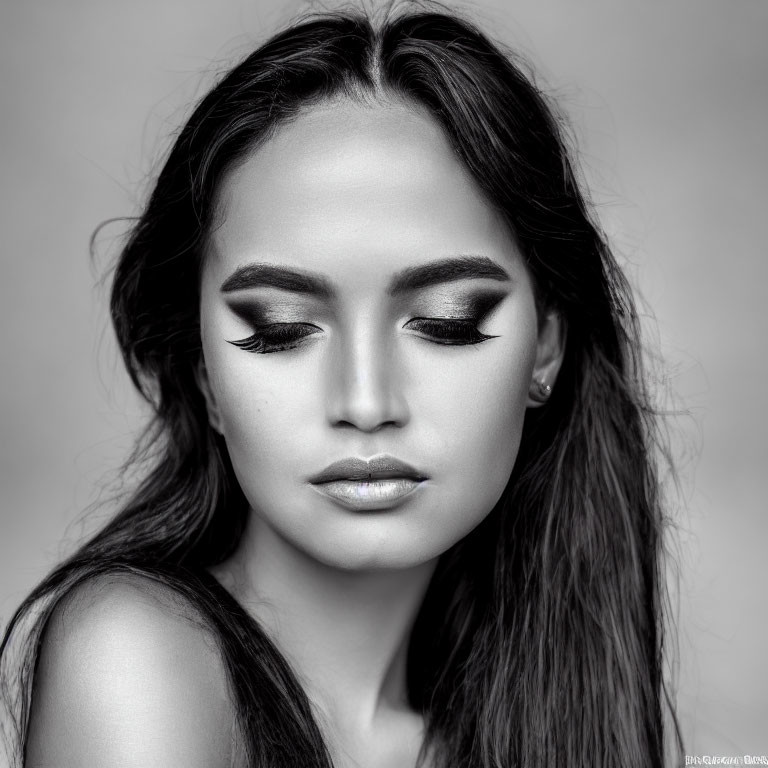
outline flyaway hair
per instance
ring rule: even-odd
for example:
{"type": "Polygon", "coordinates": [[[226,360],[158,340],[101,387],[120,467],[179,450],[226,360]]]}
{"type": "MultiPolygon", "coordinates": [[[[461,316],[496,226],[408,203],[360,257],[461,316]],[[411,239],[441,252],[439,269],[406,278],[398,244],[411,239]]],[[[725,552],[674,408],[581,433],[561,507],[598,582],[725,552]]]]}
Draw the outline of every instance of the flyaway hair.
{"type": "Polygon", "coordinates": [[[156,415],[135,458],[150,456],[152,466],[114,519],[35,588],[11,621],[1,648],[6,700],[15,717],[8,735],[22,763],[37,652],[49,617],[63,596],[84,582],[124,572],[177,594],[218,640],[250,765],[262,768],[329,767],[332,762],[304,691],[284,658],[261,628],[207,572],[236,548],[249,512],[221,439],[210,426],[196,375],[200,358],[199,276],[209,234],[216,221],[216,195],[223,176],[284,124],[316,104],[335,100],[398,101],[431,116],[515,237],[534,281],[539,311],[557,311],[567,329],[566,353],[556,388],[546,407],[528,410],[519,456],[503,497],[482,524],[441,557],[411,637],[408,655],[408,688],[411,705],[424,715],[427,731],[422,754],[440,768],[645,768],[664,764],[662,649],[663,572],[661,566],[663,518],[654,454],[654,417],[644,385],[638,324],[630,290],[586,204],[569,157],[560,121],[523,69],[473,25],[448,13],[399,8],[377,22],[357,11],[315,15],[277,34],[224,76],[200,102],[176,138],[147,204],[119,258],[111,294],[112,319],[128,372],[156,415]]]}

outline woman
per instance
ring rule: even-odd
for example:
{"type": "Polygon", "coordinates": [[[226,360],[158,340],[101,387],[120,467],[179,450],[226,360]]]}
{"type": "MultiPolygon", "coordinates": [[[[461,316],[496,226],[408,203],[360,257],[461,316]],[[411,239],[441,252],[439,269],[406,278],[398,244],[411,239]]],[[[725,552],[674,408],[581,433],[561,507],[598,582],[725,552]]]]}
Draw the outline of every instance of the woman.
{"type": "Polygon", "coordinates": [[[399,11],[378,22],[354,12],[316,16],[279,34],[238,65],[203,99],[181,131],[118,263],[112,293],[111,313],[129,373],[157,415],[135,460],[149,463],[142,481],[117,517],[34,590],[12,621],[3,645],[8,690],[17,691],[14,742],[25,765],[488,766],[648,766],[664,761],[660,548],[663,521],[653,458],[653,426],[643,386],[636,321],[630,291],[585,206],[556,119],[530,80],[477,29],[447,13],[399,11]]]}

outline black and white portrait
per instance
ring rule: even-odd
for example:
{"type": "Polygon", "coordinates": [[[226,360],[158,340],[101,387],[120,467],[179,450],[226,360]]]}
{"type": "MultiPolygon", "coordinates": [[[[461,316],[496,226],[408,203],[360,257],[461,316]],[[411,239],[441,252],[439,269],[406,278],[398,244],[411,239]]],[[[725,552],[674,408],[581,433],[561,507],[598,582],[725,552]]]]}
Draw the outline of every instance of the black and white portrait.
{"type": "Polygon", "coordinates": [[[658,3],[534,1],[298,3],[261,0],[53,3],[6,3],[0,12],[2,205],[2,463],[0,467],[0,723],[8,768],[124,766],[306,768],[477,768],[768,764],[765,418],[765,245],[768,4],[747,0],[658,3]]]}

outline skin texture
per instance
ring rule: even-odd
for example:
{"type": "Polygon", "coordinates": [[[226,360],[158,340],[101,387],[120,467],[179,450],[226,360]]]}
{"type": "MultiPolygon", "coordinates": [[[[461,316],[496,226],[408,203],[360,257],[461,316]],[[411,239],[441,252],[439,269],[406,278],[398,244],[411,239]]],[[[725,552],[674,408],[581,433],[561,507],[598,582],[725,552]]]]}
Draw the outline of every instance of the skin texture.
{"type": "Polygon", "coordinates": [[[532,376],[553,378],[559,348],[553,341],[552,317],[539,328],[531,280],[509,231],[477,189],[435,124],[403,105],[367,106],[347,102],[314,109],[283,129],[227,176],[220,194],[221,223],[213,232],[202,278],[201,324],[212,423],[224,435],[237,477],[257,517],[288,545],[327,565],[352,570],[406,568],[434,559],[476,526],[494,506],[509,478],[517,452],[532,376]],[[404,504],[385,513],[353,513],[318,495],[307,480],[332,462],[347,457],[367,458],[385,453],[406,461],[429,478],[404,504]],[[461,280],[394,298],[386,293],[391,277],[407,267],[459,255],[483,255],[505,268],[511,280],[461,280]],[[496,337],[476,345],[450,346],[436,343],[406,325],[415,316],[452,317],[468,298],[482,289],[506,294],[479,329],[496,337]],[[250,263],[282,265],[322,274],[338,292],[334,300],[322,300],[270,287],[222,295],[220,286],[235,269],[250,263]],[[266,354],[247,352],[228,342],[249,337],[255,329],[232,308],[238,303],[265,313],[272,322],[306,322],[320,329],[294,349],[266,354]]]}
{"type": "MultiPolygon", "coordinates": [[[[311,699],[337,768],[401,768],[414,765],[423,737],[423,721],[406,702],[405,665],[409,634],[439,555],[467,534],[489,513],[505,487],[514,463],[533,378],[553,385],[563,353],[557,316],[537,317],[532,283],[511,233],[477,188],[432,120],[407,105],[338,102],[315,107],[284,127],[227,174],[219,191],[217,226],[212,230],[201,279],[201,324],[204,359],[198,373],[212,425],[224,436],[237,477],[252,508],[247,527],[234,556],[212,571],[266,629],[294,669],[311,699]],[[352,510],[318,493],[308,480],[332,462],[349,457],[368,459],[385,453],[409,463],[426,478],[411,495],[387,509],[352,510]],[[508,277],[453,280],[392,295],[388,287],[403,271],[448,258],[470,256],[493,261],[508,277]],[[323,298],[267,286],[224,292],[220,288],[237,269],[255,263],[320,274],[334,295],[323,298]],[[265,323],[301,323],[311,334],[289,348],[262,354],[235,346],[265,323]],[[481,343],[446,344],[414,319],[477,316],[476,297],[496,297],[469,337],[481,343]]],[[[220,658],[212,642],[191,616],[153,584],[134,580],[92,584],[57,608],[46,633],[37,676],[27,758],[30,766],[223,766],[239,763],[232,707],[220,658]]]]}
{"type": "Polygon", "coordinates": [[[532,379],[554,382],[563,352],[558,317],[537,317],[532,284],[513,237],[456,157],[432,119],[407,105],[338,102],[316,107],[284,127],[228,174],[219,193],[219,222],[211,236],[202,277],[201,322],[205,364],[199,371],[212,425],[224,436],[238,478],[253,511],[236,554],[214,572],[264,626],[294,667],[315,706],[337,766],[413,766],[424,726],[405,700],[406,643],[438,556],[474,528],[493,508],[510,476],[520,439],[532,379]],[[399,505],[385,510],[352,511],[318,494],[307,481],[330,463],[346,457],[368,458],[386,453],[408,462],[429,478],[399,505]],[[468,254],[489,259],[506,271],[509,280],[467,279],[442,283],[394,297],[387,289],[402,270],[468,254]],[[280,266],[321,276],[333,291],[333,298],[319,298],[271,287],[221,292],[232,273],[249,264],[280,266]],[[477,327],[488,339],[473,345],[444,345],[419,330],[414,317],[463,317],[469,298],[488,291],[503,296],[477,327]],[[312,324],[312,333],[293,348],[268,353],[250,352],[230,343],[248,339],[261,322],[312,324]]]}
{"type": "Polygon", "coordinates": [[[91,581],[73,591],[57,608],[48,623],[37,670],[25,765],[29,768],[111,766],[138,768],[163,765],[172,768],[224,768],[236,763],[239,757],[233,727],[234,717],[223,665],[214,640],[204,633],[188,608],[156,584],[140,577],[114,576],[91,581]]]}

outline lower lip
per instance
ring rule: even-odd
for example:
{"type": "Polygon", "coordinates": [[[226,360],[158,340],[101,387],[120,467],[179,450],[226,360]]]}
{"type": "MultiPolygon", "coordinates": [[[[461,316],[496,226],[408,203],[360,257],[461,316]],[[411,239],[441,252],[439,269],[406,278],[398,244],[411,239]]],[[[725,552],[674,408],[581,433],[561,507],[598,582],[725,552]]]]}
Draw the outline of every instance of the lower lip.
{"type": "Polygon", "coordinates": [[[402,478],[385,478],[369,481],[339,480],[311,485],[317,491],[350,509],[360,510],[388,509],[395,506],[416,490],[424,481],[400,477],[402,478]]]}

